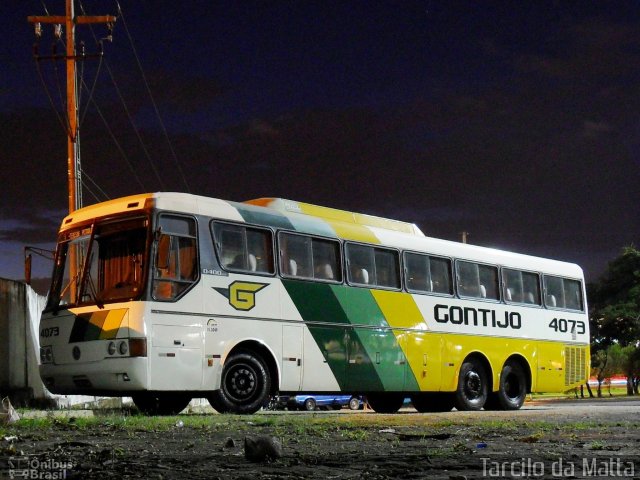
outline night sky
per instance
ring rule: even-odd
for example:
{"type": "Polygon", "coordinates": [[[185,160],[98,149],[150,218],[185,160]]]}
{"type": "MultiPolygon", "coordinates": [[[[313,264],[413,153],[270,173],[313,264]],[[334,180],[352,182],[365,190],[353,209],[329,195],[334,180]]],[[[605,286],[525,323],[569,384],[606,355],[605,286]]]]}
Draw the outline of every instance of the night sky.
{"type": "MultiPolygon", "coordinates": [[[[120,0],[124,17],[119,18],[104,59],[84,61],[81,146],[83,171],[97,184],[84,191],[84,203],[148,191],[183,191],[237,201],[266,196],[280,197],[414,222],[428,235],[458,241],[462,231],[470,232],[469,243],[576,262],[584,268],[589,281],[595,280],[624,246],[640,242],[640,3],[636,1],[467,1],[167,2],[120,0]],[[158,121],[128,36],[129,32],[163,123],[158,121]],[[87,102],[95,78],[94,102],[87,102]]],[[[41,81],[31,52],[35,37],[26,16],[64,13],[64,0],[12,1],[0,5],[4,43],[0,53],[0,172],[0,277],[21,279],[23,245],[53,248],[57,228],[67,209],[65,134],[41,81]]],[[[64,64],[41,60],[39,67],[54,104],[61,111],[60,87],[64,93],[64,64]]],[[[116,1],[82,0],[87,14],[117,14],[116,1]]],[[[96,50],[93,34],[102,37],[107,33],[100,27],[77,27],[78,41],[84,40],[89,54],[96,50]]],[[[39,52],[51,54],[52,27],[45,27],[39,52]]],[[[49,276],[51,264],[37,259],[35,275],[49,276]]]]}

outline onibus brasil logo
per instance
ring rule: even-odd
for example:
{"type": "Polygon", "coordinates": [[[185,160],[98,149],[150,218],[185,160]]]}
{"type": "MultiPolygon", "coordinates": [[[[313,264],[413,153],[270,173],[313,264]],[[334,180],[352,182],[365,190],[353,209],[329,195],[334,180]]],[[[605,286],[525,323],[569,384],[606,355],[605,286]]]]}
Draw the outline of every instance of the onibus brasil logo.
{"type": "Polygon", "coordinates": [[[229,300],[229,304],[236,310],[247,311],[255,307],[255,294],[270,284],[265,283],[249,282],[235,281],[228,286],[228,288],[212,288],[229,300]]]}

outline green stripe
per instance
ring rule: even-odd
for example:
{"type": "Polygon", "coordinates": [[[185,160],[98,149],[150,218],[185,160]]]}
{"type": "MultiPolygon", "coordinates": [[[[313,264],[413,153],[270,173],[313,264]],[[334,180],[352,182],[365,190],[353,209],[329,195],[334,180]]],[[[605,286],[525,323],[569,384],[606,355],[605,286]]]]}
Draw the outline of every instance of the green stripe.
{"type": "MultiPolygon", "coordinates": [[[[347,324],[348,320],[329,286],[322,284],[288,280],[283,280],[284,285],[303,319],[308,322],[323,322],[341,324],[347,324]]],[[[349,390],[346,374],[346,349],[344,327],[340,326],[333,327],[329,326],[309,326],[309,330],[326,359],[329,366],[339,385],[341,390],[349,390]]]]}
{"type": "Polygon", "coordinates": [[[291,280],[283,280],[284,286],[305,322],[309,323],[309,330],[326,359],[341,389],[354,392],[418,390],[418,386],[395,335],[390,328],[370,291],[366,289],[291,280]],[[326,325],[313,325],[320,322],[326,325]]]}
{"type": "MultiPolygon", "coordinates": [[[[360,288],[342,287],[334,290],[343,309],[353,325],[367,326],[367,328],[354,328],[354,332],[358,339],[358,344],[364,346],[364,351],[356,353],[369,359],[370,365],[375,371],[375,376],[383,389],[387,391],[418,390],[417,384],[395,335],[389,326],[370,290],[360,288]]],[[[356,363],[349,366],[350,372],[362,370],[362,365],[356,363]]],[[[355,356],[351,354],[351,360],[355,356]]]]}

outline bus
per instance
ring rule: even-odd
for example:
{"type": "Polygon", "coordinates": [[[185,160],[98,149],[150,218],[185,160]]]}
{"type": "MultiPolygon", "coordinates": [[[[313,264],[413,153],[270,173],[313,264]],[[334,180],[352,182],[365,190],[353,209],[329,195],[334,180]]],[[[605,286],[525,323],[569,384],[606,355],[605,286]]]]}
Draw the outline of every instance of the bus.
{"type": "Polygon", "coordinates": [[[589,380],[589,329],[583,272],[578,265],[427,237],[415,224],[276,198],[235,202],[180,193],[163,192],[130,196],[78,209],[64,219],[59,232],[51,287],[40,325],[40,373],[45,386],[53,393],[131,397],[141,411],[148,414],[177,414],[194,398],[206,398],[218,413],[255,413],[274,396],[304,393],[364,395],[374,412],[395,413],[408,396],[418,412],[520,408],[529,392],[564,392],[589,380]]]}

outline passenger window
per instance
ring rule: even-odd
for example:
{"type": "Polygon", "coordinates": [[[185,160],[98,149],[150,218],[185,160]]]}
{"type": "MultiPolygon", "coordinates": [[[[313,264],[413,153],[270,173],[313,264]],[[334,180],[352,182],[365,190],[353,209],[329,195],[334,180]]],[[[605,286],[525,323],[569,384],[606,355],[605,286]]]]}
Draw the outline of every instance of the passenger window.
{"type": "Polygon", "coordinates": [[[311,237],[281,233],[279,233],[280,264],[283,275],[293,277],[299,277],[312,278],[312,264],[311,237]]]}
{"type": "Polygon", "coordinates": [[[583,310],[582,294],[581,283],[578,281],[566,279],[563,279],[566,308],[576,310],[583,310]]]}
{"type": "Polygon", "coordinates": [[[580,281],[544,275],[545,289],[545,303],[548,307],[557,308],[563,308],[575,310],[584,310],[584,306],[581,283],[580,281]]]}
{"type": "Polygon", "coordinates": [[[375,255],[376,285],[385,287],[400,289],[399,264],[399,257],[397,251],[374,248],[375,255]]]}
{"type": "Polygon", "coordinates": [[[406,280],[408,290],[418,292],[422,292],[448,294],[452,294],[452,287],[450,269],[450,261],[447,259],[412,253],[405,253],[406,280]]]}
{"type": "Polygon", "coordinates": [[[314,279],[342,282],[342,272],[340,250],[340,246],[339,242],[329,240],[313,238],[312,241],[313,256],[314,274],[314,279]]]}
{"type": "Polygon", "coordinates": [[[197,281],[198,273],[196,230],[195,220],[190,218],[165,215],[161,215],[159,222],[161,233],[156,244],[156,250],[154,268],[153,291],[152,295],[156,300],[169,301],[175,299],[197,281]]]}
{"type": "Polygon", "coordinates": [[[562,278],[558,277],[546,276],[546,274],[544,278],[545,282],[545,303],[547,307],[556,308],[564,308],[565,304],[564,297],[564,291],[562,278]]]}
{"type": "Polygon", "coordinates": [[[453,294],[453,284],[451,274],[451,262],[449,259],[429,257],[433,292],[436,293],[451,295],[453,294]]]}
{"type": "Polygon", "coordinates": [[[421,292],[432,292],[431,281],[430,265],[428,260],[428,256],[409,253],[405,253],[406,282],[407,290],[421,292]]]}
{"type": "Polygon", "coordinates": [[[399,256],[398,252],[394,250],[348,243],[346,245],[346,256],[348,263],[348,279],[350,283],[361,285],[368,285],[399,289],[400,287],[399,262],[399,256]]]}
{"type": "Polygon", "coordinates": [[[535,305],[540,305],[540,295],[539,278],[536,273],[519,271],[519,270],[504,268],[502,270],[504,289],[503,293],[505,301],[509,303],[519,303],[535,305]]]}
{"type": "Polygon", "coordinates": [[[280,268],[284,277],[299,277],[324,281],[342,282],[342,270],[340,260],[340,245],[338,241],[282,232],[279,233],[280,268]]]}
{"type": "Polygon", "coordinates": [[[346,256],[348,264],[348,279],[351,283],[363,285],[368,285],[372,283],[374,271],[374,263],[373,248],[361,245],[347,243],[346,246],[346,256]]]}
{"type": "Polygon", "coordinates": [[[498,277],[498,271],[497,267],[479,264],[463,261],[457,261],[457,268],[458,290],[460,296],[476,298],[499,300],[498,277]]]}
{"type": "Polygon", "coordinates": [[[267,229],[215,222],[213,226],[214,241],[217,254],[222,267],[227,270],[235,272],[248,272],[260,274],[274,274],[273,250],[272,245],[272,232],[267,229]]]}

